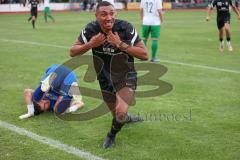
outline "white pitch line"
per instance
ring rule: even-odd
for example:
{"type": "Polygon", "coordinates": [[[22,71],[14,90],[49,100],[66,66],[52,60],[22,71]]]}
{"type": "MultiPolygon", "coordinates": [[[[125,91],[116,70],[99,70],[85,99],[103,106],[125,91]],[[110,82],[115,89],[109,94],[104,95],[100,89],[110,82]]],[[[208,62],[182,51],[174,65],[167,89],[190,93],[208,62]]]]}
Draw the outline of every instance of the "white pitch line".
{"type": "Polygon", "coordinates": [[[6,122],[0,120],[0,127],[10,130],[21,135],[26,136],[32,139],[41,143],[46,144],[49,146],[63,151],[74,155],[85,159],[88,160],[104,160],[103,158],[99,157],[96,156],[90,153],[79,149],[72,146],[67,145],[60,142],[56,140],[41,136],[38,135],[23,128],[21,128],[6,122]]]}
{"type": "MultiPolygon", "coordinates": [[[[167,63],[180,65],[192,67],[196,68],[200,68],[204,69],[220,71],[222,72],[226,72],[240,74],[240,71],[236,70],[227,69],[215,67],[208,66],[204,65],[192,64],[182,62],[166,60],[160,60],[160,62],[164,62],[167,63]]],[[[48,44],[44,43],[34,42],[24,41],[16,40],[0,39],[0,41],[16,43],[20,43],[36,45],[45,46],[60,48],[62,48],[67,49],[71,47],[56,45],[48,44]]]]}
{"type": "Polygon", "coordinates": [[[4,39],[0,39],[2,41],[6,42],[19,43],[28,44],[41,46],[45,46],[59,48],[69,49],[70,47],[63,46],[50,44],[35,42],[26,41],[18,40],[12,40],[4,39]]]}
{"type": "Polygon", "coordinates": [[[160,60],[160,62],[164,62],[167,63],[180,65],[187,66],[191,67],[200,68],[206,69],[219,71],[226,72],[235,73],[240,74],[240,71],[237,70],[233,70],[221,68],[214,67],[202,65],[192,64],[180,62],[167,60],[160,60]]]}

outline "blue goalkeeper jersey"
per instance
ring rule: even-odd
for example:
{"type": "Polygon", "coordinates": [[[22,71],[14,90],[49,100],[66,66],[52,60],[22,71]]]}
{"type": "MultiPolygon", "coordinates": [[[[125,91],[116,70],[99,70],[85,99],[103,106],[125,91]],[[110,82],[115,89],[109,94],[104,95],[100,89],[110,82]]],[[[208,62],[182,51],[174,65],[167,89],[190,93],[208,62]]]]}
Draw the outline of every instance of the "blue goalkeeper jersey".
{"type": "Polygon", "coordinates": [[[69,95],[69,91],[70,87],[73,82],[77,82],[77,77],[75,73],[71,70],[66,67],[59,64],[54,64],[46,70],[46,74],[44,76],[41,81],[44,81],[50,74],[55,73],[56,75],[56,76],[51,84],[51,90],[57,93],[58,93],[63,96],[68,95],[69,95]]]}
{"type": "Polygon", "coordinates": [[[41,92],[41,85],[40,83],[35,92],[34,96],[35,95],[33,99],[37,100],[38,101],[41,99],[46,99],[50,100],[50,110],[53,110],[55,104],[59,96],[63,96],[64,99],[72,99],[72,95],[69,93],[71,85],[73,82],[77,82],[77,77],[75,73],[71,70],[59,64],[54,64],[46,70],[46,74],[43,77],[41,81],[44,81],[50,74],[55,73],[56,75],[56,76],[50,84],[50,90],[46,93],[43,95],[39,92],[41,92]]]}

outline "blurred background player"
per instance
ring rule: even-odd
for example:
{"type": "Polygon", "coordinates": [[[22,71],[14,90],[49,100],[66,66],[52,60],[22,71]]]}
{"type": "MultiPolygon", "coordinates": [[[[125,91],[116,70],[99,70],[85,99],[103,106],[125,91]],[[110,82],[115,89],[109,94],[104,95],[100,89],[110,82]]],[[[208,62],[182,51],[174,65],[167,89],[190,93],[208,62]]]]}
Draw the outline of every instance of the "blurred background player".
{"type": "Polygon", "coordinates": [[[224,29],[226,33],[227,47],[229,51],[233,51],[233,49],[231,44],[231,40],[230,23],[230,17],[231,19],[230,10],[230,5],[234,11],[237,15],[239,20],[240,20],[240,15],[235,5],[233,5],[232,0],[213,0],[209,6],[207,11],[207,15],[206,20],[209,21],[210,19],[211,9],[212,11],[213,7],[216,7],[217,11],[217,25],[219,32],[219,39],[220,43],[219,47],[219,51],[222,52],[224,51],[224,29]]]}
{"type": "Polygon", "coordinates": [[[158,40],[160,36],[160,24],[163,23],[162,1],[163,0],[142,0],[140,5],[141,9],[142,30],[142,34],[143,40],[145,45],[147,45],[147,42],[149,34],[151,33],[152,42],[151,51],[151,60],[149,61],[155,62],[159,61],[156,57],[158,46],[158,40]]]}
{"type": "Polygon", "coordinates": [[[46,23],[47,21],[47,17],[49,17],[54,23],[55,21],[55,20],[51,14],[50,7],[50,0],[44,0],[44,18],[46,23]]]}
{"type": "Polygon", "coordinates": [[[22,119],[27,118],[45,112],[49,110],[57,114],[61,114],[66,113],[73,112],[81,108],[84,104],[82,101],[82,96],[81,96],[77,82],[76,74],[67,68],[56,63],[46,70],[46,73],[42,79],[42,80],[35,90],[29,89],[24,89],[24,98],[27,105],[28,112],[18,118],[22,119]]]}
{"type": "Polygon", "coordinates": [[[29,4],[31,5],[31,10],[30,11],[31,15],[28,19],[29,22],[31,19],[32,22],[32,26],[34,30],[35,26],[35,23],[37,19],[38,10],[38,6],[39,2],[38,0],[29,0],[29,4]]]}

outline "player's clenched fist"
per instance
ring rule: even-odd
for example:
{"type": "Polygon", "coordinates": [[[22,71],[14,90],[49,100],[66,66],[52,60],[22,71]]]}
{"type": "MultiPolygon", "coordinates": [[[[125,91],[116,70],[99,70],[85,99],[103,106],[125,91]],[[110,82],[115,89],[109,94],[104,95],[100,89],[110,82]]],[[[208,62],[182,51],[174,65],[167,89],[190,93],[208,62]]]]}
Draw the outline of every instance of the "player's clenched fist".
{"type": "Polygon", "coordinates": [[[93,48],[103,45],[106,40],[106,36],[104,34],[100,33],[98,33],[98,34],[92,37],[89,43],[90,43],[92,48],[93,48]]]}
{"type": "Polygon", "coordinates": [[[117,32],[116,32],[113,34],[111,30],[109,33],[108,31],[107,40],[108,42],[116,46],[118,46],[121,42],[120,38],[117,32]]]}

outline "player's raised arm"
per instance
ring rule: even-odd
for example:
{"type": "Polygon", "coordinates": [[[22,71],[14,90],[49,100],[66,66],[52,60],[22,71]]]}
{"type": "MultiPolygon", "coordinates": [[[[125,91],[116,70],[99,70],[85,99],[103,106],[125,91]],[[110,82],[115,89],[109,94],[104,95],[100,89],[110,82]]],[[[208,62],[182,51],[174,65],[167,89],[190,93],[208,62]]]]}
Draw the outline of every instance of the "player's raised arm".
{"type": "Polygon", "coordinates": [[[143,42],[141,41],[138,42],[134,45],[129,45],[120,40],[120,38],[117,32],[113,34],[111,30],[108,34],[107,39],[108,42],[115,45],[116,47],[130,55],[143,60],[148,60],[148,56],[147,51],[143,42]]]}
{"type": "Polygon", "coordinates": [[[91,46],[88,42],[88,44],[83,44],[77,39],[70,49],[70,56],[72,57],[86,53],[90,48],[91,50],[91,46]]]}
{"type": "Polygon", "coordinates": [[[148,54],[144,44],[143,41],[140,41],[133,46],[131,46],[121,41],[118,45],[119,49],[124,51],[128,53],[129,55],[133,56],[142,60],[148,60],[148,54]]]}
{"type": "Polygon", "coordinates": [[[70,56],[73,57],[77,55],[80,55],[85,53],[90,49],[100,46],[105,42],[106,38],[104,34],[101,33],[97,34],[98,35],[92,37],[89,42],[86,40],[85,39],[85,43],[80,42],[78,38],[76,41],[70,49],[70,56]]]}

